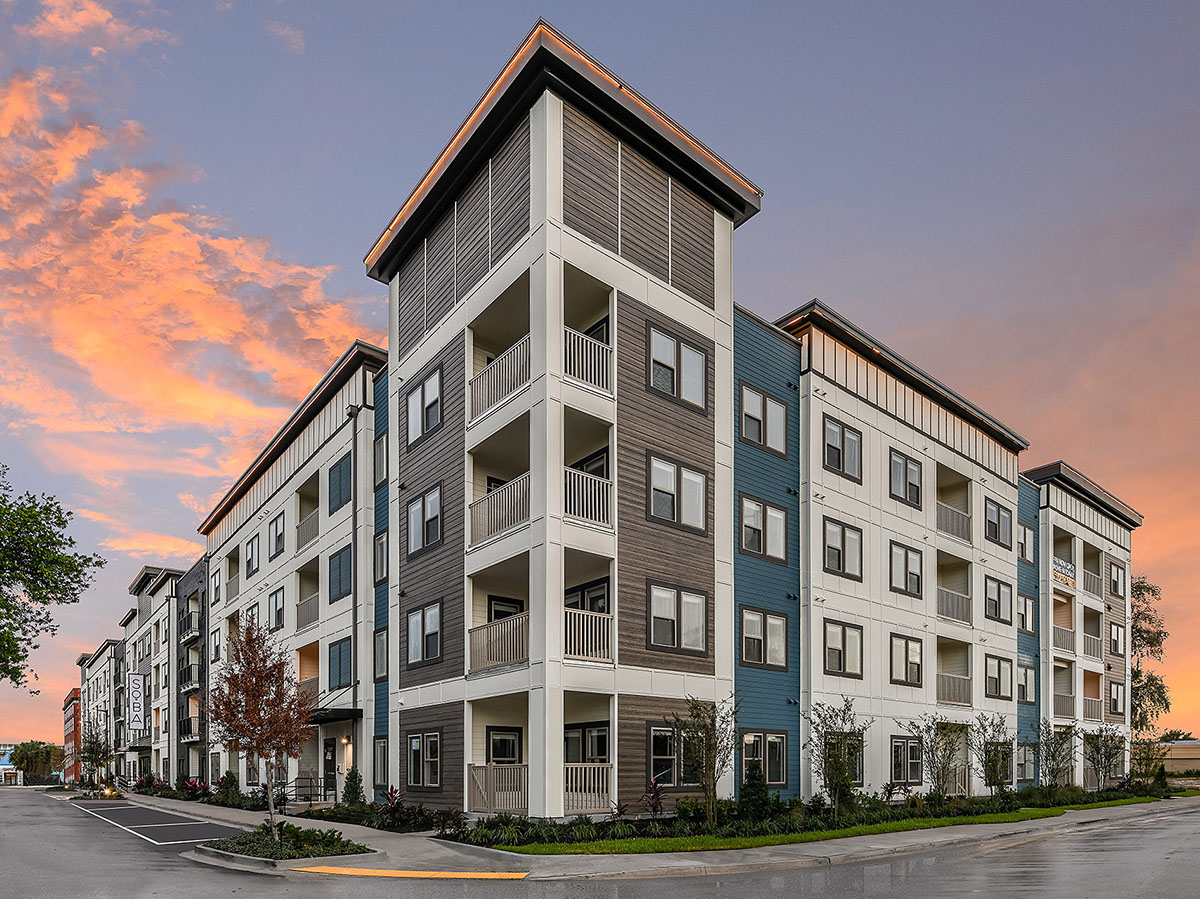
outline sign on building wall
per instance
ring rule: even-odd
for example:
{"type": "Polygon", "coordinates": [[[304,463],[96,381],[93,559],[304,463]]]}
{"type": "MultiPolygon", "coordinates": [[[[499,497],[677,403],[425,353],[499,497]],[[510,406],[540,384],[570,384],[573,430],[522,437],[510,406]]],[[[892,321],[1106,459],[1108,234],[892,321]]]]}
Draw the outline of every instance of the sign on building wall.
{"type": "Polygon", "coordinates": [[[1061,583],[1073,589],[1076,587],[1075,571],[1075,567],[1073,563],[1055,556],[1053,559],[1053,568],[1052,575],[1054,581],[1061,583]]]}
{"type": "Polygon", "coordinates": [[[128,725],[131,731],[139,731],[145,729],[146,725],[145,716],[145,688],[146,680],[144,675],[129,673],[127,684],[127,692],[129,704],[128,712],[129,718],[128,725]]]}

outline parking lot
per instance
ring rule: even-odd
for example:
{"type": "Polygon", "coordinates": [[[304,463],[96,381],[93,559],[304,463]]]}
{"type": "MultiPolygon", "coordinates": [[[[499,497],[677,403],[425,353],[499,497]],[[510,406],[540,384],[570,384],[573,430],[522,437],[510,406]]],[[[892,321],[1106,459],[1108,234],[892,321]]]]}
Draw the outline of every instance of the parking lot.
{"type": "Polygon", "coordinates": [[[177,852],[203,841],[229,836],[241,832],[235,828],[194,818],[184,815],[113,800],[87,802],[75,801],[70,804],[81,811],[157,847],[170,847],[177,852]]]}

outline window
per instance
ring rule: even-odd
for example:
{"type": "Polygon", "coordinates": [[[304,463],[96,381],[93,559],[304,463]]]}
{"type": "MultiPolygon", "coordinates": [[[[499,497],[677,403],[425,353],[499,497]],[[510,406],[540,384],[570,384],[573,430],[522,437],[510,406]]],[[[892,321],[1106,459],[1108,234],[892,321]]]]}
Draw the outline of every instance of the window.
{"type": "Polygon", "coordinates": [[[384,736],[375,736],[373,742],[373,784],[378,789],[385,790],[389,788],[388,765],[388,738],[384,736]]]}
{"type": "Polygon", "coordinates": [[[441,370],[440,368],[427,375],[421,383],[407,394],[407,419],[408,437],[407,442],[409,447],[439,427],[441,423],[440,388],[441,370]]]}
{"type": "Polygon", "coordinates": [[[1012,623],[1012,585],[990,577],[985,577],[985,617],[1008,624],[1012,623]]]}
{"type": "Polygon", "coordinates": [[[756,761],[760,764],[766,783],[773,786],[785,786],[787,781],[786,758],[786,735],[779,733],[747,733],[742,736],[742,782],[746,782],[750,763],[756,761]]]}
{"type": "Polygon", "coordinates": [[[440,600],[410,612],[407,617],[408,629],[408,664],[412,666],[430,662],[440,658],[440,600]]]}
{"type": "Polygon", "coordinates": [[[328,649],[328,685],[330,690],[340,689],[350,686],[352,681],[351,646],[351,638],[348,637],[329,644],[328,649]]]}
{"type": "Polygon", "coordinates": [[[1029,633],[1034,633],[1036,630],[1036,603],[1034,599],[1026,596],[1018,595],[1017,600],[1017,629],[1029,633]]]}
{"type": "Polygon", "coordinates": [[[268,547],[269,559],[274,559],[284,552],[285,546],[285,533],[284,529],[285,519],[285,513],[281,512],[272,519],[268,526],[268,547]]]}
{"type": "Polygon", "coordinates": [[[440,484],[408,504],[408,551],[411,555],[440,543],[442,535],[440,505],[440,484]]]}
{"type": "Polygon", "coordinates": [[[387,540],[388,532],[384,530],[375,535],[373,545],[373,567],[374,581],[377,583],[384,580],[388,577],[388,545],[387,540]]]}
{"type": "Polygon", "coordinates": [[[660,727],[653,727],[650,732],[650,778],[660,786],[672,786],[676,784],[677,765],[675,732],[672,728],[660,727]]]}
{"type": "Polygon", "coordinates": [[[653,584],[649,586],[650,602],[650,644],[655,647],[704,654],[707,650],[707,598],[705,594],[689,592],[681,588],[653,584]]]}
{"type": "Polygon", "coordinates": [[[386,627],[375,630],[373,637],[373,675],[375,681],[385,680],[388,676],[388,633],[386,627]]]}
{"type": "Polygon", "coordinates": [[[862,652],[863,630],[861,626],[826,620],[825,625],[824,647],[825,663],[824,669],[826,674],[858,678],[862,678],[862,652]]]}
{"type": "Polygon", "coordinates": [[[894,784],[902,784],[913,785],[922,783],[922,750],[920,741],[909,737],[893,736],[891,740],[891,779],[894,784]]]}
{"type": "Polygon", "coordinates": [[[260,544],[260,539],[257,533],[247,541],[245,546],[246,554],[246,573],[247,577],[253,576],[260,569],[260,556],[259,552],[260,544]]]}
{"type": "Polygon", "coordinates": [[[985,538],[1006,548],[1012,548],[1012,511],[1000,505],[995,501],[989,498],[985,498],[985,538]]]}
{"type": "Polygon", "coordinates": [[[269,625],[272,631],[283,627],[285,622],[285,606],[284,601],[285,593],[284,588],[278,588],[269,595],[268,602],[270,613],[269,625]]]}
{"type": "Polygon", "coordinates": [[[988,655],[985,658],[985,696],[989,698],[997,698],[1007,700],[1012,700],[1012,661],[994,656],[988,655]]]}
{"type": "Polygon", "coordinates": [[[352,489],[352,463],[351,454],[348,453],[331,465],[328,472],[329,488],[329,513],[331,514],[350,501],[352,489]]]}
{"type": "Polygon", "coordinates": [[[1035,537],[1034,530],[1027,525],[1021,524],[1018,531],[1018,560],[1031,564],[1035,564],[1035,537]]]}
{"type": "Polygon", "coordinates": [[[221,642],[220,637],[221,631],[219,628],[211,632],[210,647],[210,661],[215,662],[220,660],[220,646],[221,642]]]}
{"type": "Polygon", "coordinates": [[[761,446],[779,455],[787,457],[787,404],[752,387],[742,384],[742,439],[746,442],[761,446]]]}
{"type": "Polygon", "coordinates": [[[770,613],[760,609],[742,608],[742,663],[747,665],[787,669],[786,639],[787,627],[787,618],[783,615],[770,613]]]}
{"type": "Polygon", "coordinates": [[[218,569],[213,571],[210,577],[210,599],[212,603],[218,602],[221,598],[221,571],[218,569]]]}
{"type": "Polygon", "coordinates": [[[922,467],[919,461],[892,448],[890,455],[890,497],[920,510],[922,503],[922,467]]]}
{"type": "Polygon", "coordinates": [[[858,483],[862,483],[862,432],[830,417],[826,416],[824,420],[824,468],[858,483]]]}
{"type": "Polygon", "coordinates": [[[1124,683],[1116,682],[1110,682],[1109,712],[1112,714],[1119,714],[1123,715],[1125,710],[1125,687],[1124,683]]]}
{"type": "Polygon", "coordinates": [[[650,481],[649,490],[649,512],[652,517],[675,523],[699,531],[705,531],[707,526],[707,475],[685,467],[671,460],[649,456],[650,481]]]}
{"type": "Polygon", "coordinates": [[[1121,566],[1114,564],[1110,564],[1110,591],[1114,596],[1123,597],[1125,594],[1125,569],[1121,566]]]}
{"type": "Polygon", "coordinates": [[[892,541],[890,545],[890,582],[892,591],[920,598],[922,594],[922,552],[892,541]]]}
{"type": "Polygon", "coordinates": [[[825,571],[836,575],[862,581],[862,531],[858,528],[827,518],[824,521],[825,543],[825,571]]]}
{"type": "Polygon", "coordinates": [[[742,500],[742,533],[741,550],[747,554],[761,556],[775,561],[787,563],[787,512],[783,509],[743,495],[742,500]]]}
{"type": "Polygon", "coordinates": [[[707,357],[705,353],[672,336],[650,327],[649,336],[648,385],[650,389],[703,410],[706,405],[707,357]]]}
{"type": "Polygon", "coordinates": [[[564,607],[572,609],[576,609],[603,614],[609,614],[609,582],[607,578],[597,580],[570,587],[564,591],[564,607]]]}
{"type": "Polygon", "coordinates": [[[846,768],[850,773],[852,785],[862,786],[864,781],[863,762],[863,741],[860,734],[836,733],[829,735],[826,739],[826,753],[828,757],[833,758],[839,755],[843,757],[847,763],[846,768]]]}
{"type": "Polygon", "coordinates": [[[257,602],[245,607],[245,626],[256,626],[258,623],[258,618],[259,606],[257,602]]]}
{"type": "Polygon", "coordinates": [[[485,758],[487,763],[511,765],[520,764],[522,759],[522,730],[489,726],[485,728],[486,750],[485,758]]]}
{"type": "Polygon", "coordinates": [[[1017,673],[1017,699],[1018,703],[1035,704],[1037,696],[1036,687],[1036,670],[1032,667],[1018,664],[1017,673]]]}
{"type": "Polygon", "coordinates": [[[348,545],[329,555],[329,601],[332,602],[349,595],[352,591],[352,545],[348,545]]]}
{"type": "Polygon", "coordinates": [[[377,487],[387,481],[388,471],[387,440],[386,432],[375,438],[373,446],[373,484],[377,487]]]}
{"type": "Polygon", "coordinates": [[[1114,623],[1110,623],[1110,652],[1115,655],[1119,655],[1123,656],[1125,653],[1125,629],[1124,625],[1114,623]]]}
{"type": "Polygon", "coordinates": [[[1017,781],[1030,781],[1034,779],[1036,753],[1034,747],[1028,744],[1019,744],[1015,756],[1015,776],[1017,781]]]}
{"type": "Polygon", "coordinates": [[[891,683],[912,686],[922,686],[922,659],[923,643],[921,639],[895,634],[891,634],[891,683]]]}
{"type": "Polygon", "coordinates": [[[440,787],[440,733],[408,734],[409,752],[407,779],[409,787],[440,787]]]}

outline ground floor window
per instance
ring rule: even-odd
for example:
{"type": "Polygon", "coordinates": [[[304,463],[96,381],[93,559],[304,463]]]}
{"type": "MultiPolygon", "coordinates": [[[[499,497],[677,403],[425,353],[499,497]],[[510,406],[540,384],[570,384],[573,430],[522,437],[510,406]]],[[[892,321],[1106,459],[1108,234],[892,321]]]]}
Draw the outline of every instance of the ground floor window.
{"type": "Polygon", "coordinates": [[[1016,781],[1030,781],[1034,780],[1036,754],[1033,746],[1026,744],[1022,744],[1017,746],[1015,757],[1016,781]]]}
{"type": "Polygon", "coordinates": [[[388,740],[386,736],[375,736],[373,746],[373,783],[378,788],[386,789],[388,785],[388,740]]]}
{"type": "Polygon", "coordinates": [[[906,737],[891,737],[891,779],[893,783],[910,785],[922,783],[922,759],[921,744],[919,740],[906,737]]]}
{"type": "Polygon", "coordinates": [[[742,751],[742,782],[746,780],[750,761],[757,761],[761,765],[764,777],[768,785],[780,787],[785,786],[787,782],[786,747],[787,735],[780,733],[748,732],[743,734],[742,751]]]}
{"type": "Polygon", "coordinates": [[[412,786],[435,787],[440,786],[440,733],[408,734],[408,784],[412,786]]]}

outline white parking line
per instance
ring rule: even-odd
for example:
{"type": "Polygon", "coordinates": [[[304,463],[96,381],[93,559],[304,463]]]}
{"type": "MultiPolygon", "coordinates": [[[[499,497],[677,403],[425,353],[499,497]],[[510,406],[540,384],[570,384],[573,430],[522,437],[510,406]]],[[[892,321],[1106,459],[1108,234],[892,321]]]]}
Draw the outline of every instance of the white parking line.
{"type": "Polygon", "coordinates": [[[208,824],[213,822],[187,820],[183,821],[145,824],[146,825],[130,825],[131,828],[140,829],[154,827],[187,826],[193,826],[199,824],[208,824]]]}
{"type": "MultiPolygon", "coordinates": [[[[213,839],[211,836],[202,838],[186,840],[172,841],[157,841],[126,826],[118,823],[86,808],[76,805],[81,810],[157,846],[175,845],[202,842],[213,839]]],[[[197,824],[212,823],[210,822],[196,821],[197,824]]],[[[127,806],[127,808],[134,808],[140,806],[127,806]]]]}

